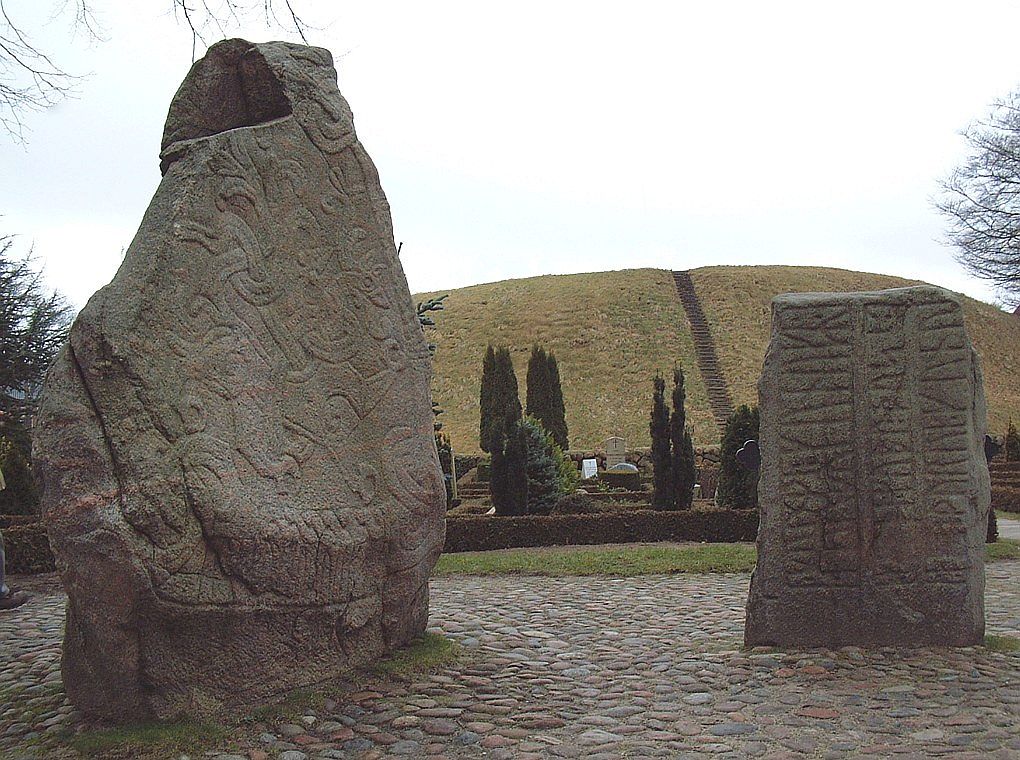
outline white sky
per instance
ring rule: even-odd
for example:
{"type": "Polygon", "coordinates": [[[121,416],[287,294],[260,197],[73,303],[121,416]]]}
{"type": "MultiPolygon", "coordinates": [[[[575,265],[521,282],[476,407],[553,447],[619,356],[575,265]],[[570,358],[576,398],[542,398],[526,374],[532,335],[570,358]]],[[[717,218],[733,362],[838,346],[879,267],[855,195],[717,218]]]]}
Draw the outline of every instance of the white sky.
{"type": "MultiPolygon", "coordinates": [[[[300,12],[320,28],[309,41],[332,50],[360,138],[379,167],[412,291],[436,290],[513,277],[650,266],[677,269],[719,264],[825,265],[919,278],[990,301],[994,293],[964,273],[940,239],[945,224],[929,203],[941,178],[965,155],[959,130],[1020,83],[1019,4],[1008,2],[604,2],[373,2],[294,0],[300,12]]],[[[191,34],[173,19],[169,0],[93,0],[107,39],[90,45],[57,10],[64,0],[5,0],[5,6],[66,69],[85,74],[76,99],[28,117],[27,147],[0,136],[0,233],[18,233],[23,250],[32,244],[49,282],[78,306],[112,277],[160,178],[157,158],[166,108],[191,62],[191,34]]],[[[252,23],[231,35],[257,40],[294,37],[252,23]]]]}

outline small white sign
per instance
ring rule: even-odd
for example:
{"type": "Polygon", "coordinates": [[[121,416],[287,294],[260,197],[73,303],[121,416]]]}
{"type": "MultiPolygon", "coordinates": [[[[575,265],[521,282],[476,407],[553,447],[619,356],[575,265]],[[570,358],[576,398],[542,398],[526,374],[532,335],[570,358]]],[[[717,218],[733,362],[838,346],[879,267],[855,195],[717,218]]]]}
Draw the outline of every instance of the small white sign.
{"type": "Polygon", "coordinates": [[[597,459],[583,459],[582,464],[582,475],[583,479],[589,479],[597,476],[597,459]]]}

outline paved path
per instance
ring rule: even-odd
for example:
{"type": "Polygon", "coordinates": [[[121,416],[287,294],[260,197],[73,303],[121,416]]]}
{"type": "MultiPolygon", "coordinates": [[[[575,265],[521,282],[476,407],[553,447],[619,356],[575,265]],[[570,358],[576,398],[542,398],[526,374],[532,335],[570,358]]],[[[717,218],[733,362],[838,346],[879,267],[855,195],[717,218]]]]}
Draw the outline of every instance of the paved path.
{"type": "Polygon", "coordinates": [[[996,511],[996,521],[999,534],[999,538],[1005,539],[1020,540],[1020,520],[1012,513],[1005,513],[1001,511],[996,511]]]}
{"type": "MultiPolygon", "coordinates": [[[[292,722],[248,725],[231,754],[208,754],[214,760],[241,758],[295,760],[431,756],[504,758],[787,757],[1020,758],[1020,653],[1004,654],[982,648],[776,652],[740,652],[746,574],[626,578],[444,578],[433,582],[433,626],[462,644],[462,661],[413,682],[374,682],[292,722]]],[[[57,674],[62,594],[43,579],[42,593],[27,607],[0,615],[0,757],[64,757],[50,747],[27,754],[14,748],[30,738],[42,739],[79,720],[63,698],[57,674]]],[[[987,614],[989,633],[1020,637],[1020,561],[988,565],[987,614]]]]}

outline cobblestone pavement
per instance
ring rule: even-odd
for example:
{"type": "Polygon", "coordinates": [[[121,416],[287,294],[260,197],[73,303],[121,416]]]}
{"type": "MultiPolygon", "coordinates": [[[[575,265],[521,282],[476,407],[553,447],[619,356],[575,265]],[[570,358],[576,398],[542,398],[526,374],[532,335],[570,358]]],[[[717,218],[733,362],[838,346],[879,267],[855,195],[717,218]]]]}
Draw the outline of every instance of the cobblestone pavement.
{"type": "MultiPolygon", "coordinates": [[[[629,578],[454,577],[434,580],[431,626],[460,642],[461,660],[415,681],[375,680],[287,723],[248,724],[232,749],[199,754],[212,760],[302,760],[398,757],[578,758],[661,757],[893,757],[1020,758],[1020,653],[1001,653],[983,648],[778,651],[740,651],[747,575],[693,575],[629,578]]],[[[63,597],[52,578],[34,580],[38,596],[28,605],[0,616],[0,758],[62,756],[45,741],[80,720],[61,694],[58,665],[63,597]],[[14,749],[33,737],[45,744],[33,752],[14,749]]],[[[989,634],[1020,637],[1020,561],[996,562],[987,566],[987,617],[989,634]]]]}

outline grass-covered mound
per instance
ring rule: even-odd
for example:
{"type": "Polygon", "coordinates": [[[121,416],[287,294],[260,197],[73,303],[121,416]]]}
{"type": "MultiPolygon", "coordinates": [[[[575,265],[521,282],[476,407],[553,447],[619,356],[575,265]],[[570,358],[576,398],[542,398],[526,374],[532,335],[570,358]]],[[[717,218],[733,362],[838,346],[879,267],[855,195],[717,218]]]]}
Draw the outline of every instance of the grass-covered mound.
{"type": "MultiPolygon", "coordinates": [[[[654,371],[670,372],[675,361],[682,363],[686,377],[688,420],[693,424],[695,445],[718,445],[719,434],[710,414],[705,388],[697,368],[689,327],[668,270],[640,269],[601,273],[545,276],[452,289],[430,337],[437,345],[433,394],[447,413],[441,418],[457,452],[476,452],[478,445],[478,398],[482,360],[487,343],[510,346],[523,399],[528,356],[535,342],[556,353],[559,368],[572,449],[592,449],[610,435],[623,435],[630,448],[649,446],[648,424],[654,371]]],[[[812,267],[761,266],[757,267],[705,267],[690,272],[714,335],[721,367],[736,404],[757,402],[756,385],[769,336],[771,299],[783,292],[873,290],[917,284],[897,277],[812,267]]],[[[991,432],[1002,435],[1010,417],[1020,421],[1020,384],[1014,380],[1020,368],[1020,319],[993,306],[963,297],[967,330],[982,355],[991,432]]]]}

